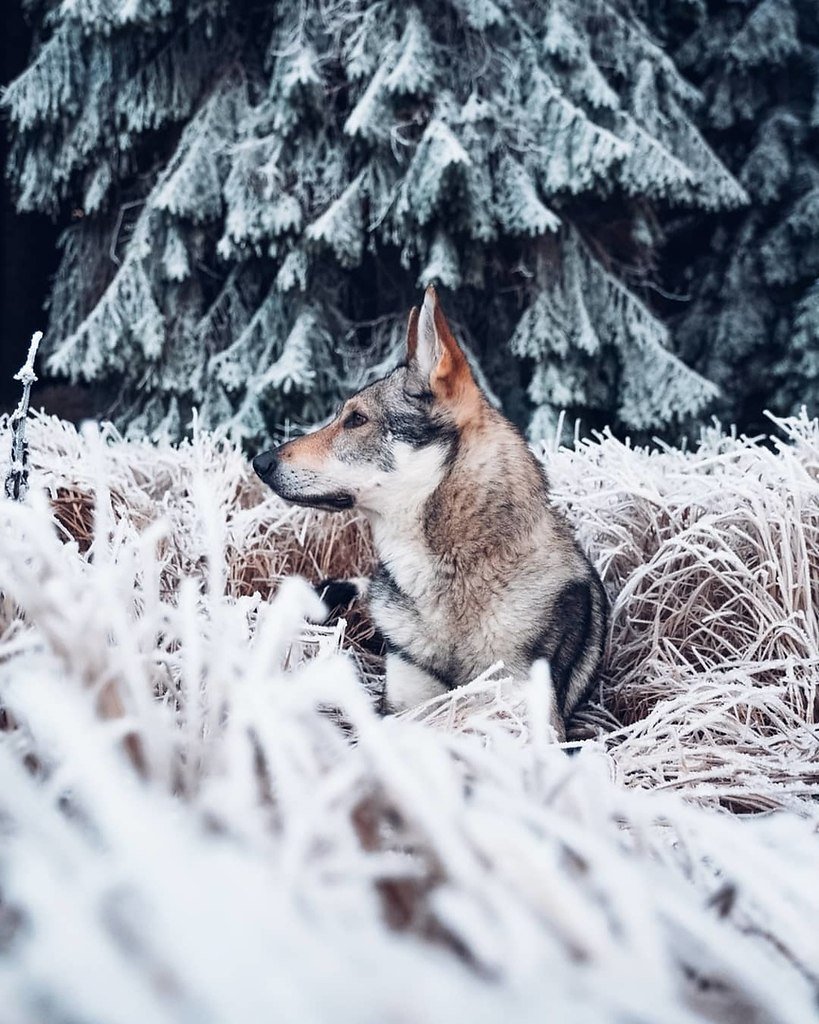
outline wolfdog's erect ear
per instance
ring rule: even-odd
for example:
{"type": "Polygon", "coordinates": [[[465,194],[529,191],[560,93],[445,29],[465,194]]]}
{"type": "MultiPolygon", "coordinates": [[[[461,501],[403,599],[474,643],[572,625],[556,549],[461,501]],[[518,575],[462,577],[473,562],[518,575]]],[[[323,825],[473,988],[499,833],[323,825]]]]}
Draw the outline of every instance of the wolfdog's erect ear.
{"type": "Polygon", "coordinates": [[[407,348],[406,359],[407,363],[415,359],[417,350],[419,310],[418,307],[412,307],[409,315],[407,327],[406,344],[407,348]]]}
{"type": "Polygon", "coordinates": [[[441,398],[458,399],[464,397],[467,391],[477,388],[466,358],[451,331],[441,308],[434,287],[430,285],[426,291],[423,304],[419,314],[415,309],[411,312],[408,326],[407,347],[408,360],[415,359],[422,373],[428,378],[432,391],[441,398]]]}

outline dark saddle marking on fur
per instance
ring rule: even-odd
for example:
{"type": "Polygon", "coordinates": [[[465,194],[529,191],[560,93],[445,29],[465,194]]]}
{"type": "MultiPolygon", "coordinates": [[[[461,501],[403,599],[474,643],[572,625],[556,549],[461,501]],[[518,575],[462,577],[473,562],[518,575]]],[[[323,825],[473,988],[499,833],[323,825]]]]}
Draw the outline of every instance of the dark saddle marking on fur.
{"type": "Polygon", "coordinates": [[[393,434],[396,440],[406,443],[417,449],[426,447],[436,443],[446,446],[450,451],[458,445],[458,431],[444,420],[436,418],[429,413],[424,402],[418,408],[405,412],[398,410],[388,410],[386,420],[389,431],[393,434]]]}
{"type": "Polygon", "coordinates": [[[370,594],[372,598],[383,597],[392,602],[399,605],[406,610],[411,610],[412,602],[409,596],[402,590],[389,570],[384,564],[380,563],[376,568],[373,574],[370,585],[370,594]]]}
{"type": "Polygon", "coordinates": [[[562,711],[571,683],[573,672],[588,648],[593,628],[593,606],[592,583],[587,580],[575,580],[566,584],[558,594],[553,605],[551,619],[547,627],[531,645],[529,653],[533,660],[543,658],[548,660],[556,696],[562,711]]]}

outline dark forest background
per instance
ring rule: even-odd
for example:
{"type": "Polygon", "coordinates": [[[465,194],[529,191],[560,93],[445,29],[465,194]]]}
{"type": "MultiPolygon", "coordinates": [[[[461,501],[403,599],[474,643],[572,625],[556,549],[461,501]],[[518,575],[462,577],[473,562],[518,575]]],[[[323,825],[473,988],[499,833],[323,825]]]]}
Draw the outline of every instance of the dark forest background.
{"type": "MultiPolygon", "coordinates": [[[[58,265],[57,241],[61,225],[47,215],[35,213],[19,214],[15,208],[9,183],[3,174],[0,190],[0,407],[7,412],[19,398],[19,387],[11,378],[24,362],[29,338],[34,331],[45,327],[46,315],[43,309],[51,277],[58,265]]],[[[0,81],[7,83],[19,75],[26,66],[32,46],[32,29],[24,17],[20,4],[12,1],[4,6],[3,30],[0,34],[0,81]]],[[[0,136],[0,162],[4,168],[8,159],[9,139],[5,124],[0,136]]]]}
{"type": "MultiPolygon", "coordinates": [[[[210,423],[234,419],[241,439],[265,432],[289,417],[310,421],[352,380],[365,352],[376,364],[386,356],[426,272],[450,291],[446,301],[496,392],[517,422],[543,425],[563,406],[591,427],[611,422],[620,433],[677,435],[713,414],[748,431],[766,430],[765,408],[788,414],[804,403],[814,413],[819,392],[819,17],[816,4],[802,0],[655,0],[500,6],[530,26],[520,39],[506,31],[500,9],[485,0],[459,0],[448,6],[381,4],[389,15],[367,41],[345,50],[347,21],[333,31],[305,16],[303,54],[285,46],[301,6],[204,3],[185,22],[152,16],[121,28],[52,18],[48,2],[32,1],[28,22],[19,3],[7,4],[0,46],[0,83],[16,83],[3,109],[0,160],[12,173],[3,179],[0,242],[0,409],[9,410],[18,396],[13,378],[34,329],[48,330],[45,355],[52,357],[66,337],[80,344],[65,364],[68,378],[41,376],[35,403],[70,419],[110,412],[150,433],[159,421],[178,430],[195,404],[210,403],[210,423]],[[507,149],[492,150],[461,111],[435,109],[432,97],[450,93],[463,103],[472,69],[445,56],[483,48],[523,67],[542,35],[553,36],[537,68],[574,108],[590,163],[571,170],[586,185],[559,182],[535,162],[509,165],[507,149]],[[109,83],[113,97],[164,52],[190,92],[183,112],[164,109],[161,87],[146,87],[146,100],[157,104],[150,131],[130,130],[98,206],[82,210],[111,139],[102,125],[95,150],[49,194],[47,182],[28,204],[51,212],[17,212],[22,154],[29,150],[45,168],[68,147],[72,117],[83,118],[94,62],[123,43],[135,53],[129,79],[109,83]],[[415,166],[393,162],[374,125],[351,140],[348,127],[384,63],[406,79],[377,110],[385,126],[413,122],[415,157],[426,148],[425,182],[435,179],[432,216],[387,226],[381,238],[366,223],[377,201],[373,183],[381,175],[397,187],[415,166]],[[221,140],[225,124],[197,138],[191,127],[211,105],[235,134],[207,158],[217,170],[217,196],[196,195],[204,214],[167,194],[150,217],[116,217],[117,210],[150,208],[165,175],[167,192],[195,147],[221,140]],[[39,87],[23,74],[60,30],[89,64],[77,75],[74,110],[55,119],[53,105],[26,121],[39,87]],[[264,221],[267,203],[260,167],[240,167],[248,143],[263,149],[271,139],[286,145],[278,165],[308,185],[298,199],[307,228],[278,235],[264,221]],[[122,232],[121,262],[140,273],[121,293],[147,288],[159,349],[148,356],[106,310],[91,333],[88,313],[104,306],[119,273],[107,256],[122,232]],[[446,166],[446,146],[460,144],[494,175],[485,187],[498,224],[488,242],[465,201],[480,185],[446,166]],[[629,140],[638,126],[658,149],[620,163],[601,156],[593,133],[602,127],[629,140]],[[212,102],[231,75],[230,62],[242,69],[245,109],[229,93],[221,111],[212,102]],[[617,97],[619,124],[588,97],[608,75],[617,97]],[[323,180],[312,179],[320,146],[336,152],[338,168],[323,180]],[[143,265],[129,256],[142,230],[153,254],[143,265]],[[252,394],[244,382],[269,365],[267,391],[252,394]],[[442,145],[426,136],[437,119],[455,134],[442,145]],[[50,313],[44,309],[58,271],[64,283],[50,313]],[[330,373],[339,338],[354,341],[330,373]],[[229,233],[233,213],[240,213],[246,237],[229,233]],[[242,191],[243,208],[230,209],[230,189],[242,191]],[[210,333],[200,345],[197,325],[210,319],[210,333]],[[316,89],[308,52],[324,78],[316,89]]],[[[510,83],[486,72],[501,107],[510,83]]],[[[179,193],[200,187],[192,176],[179,193]]]]}

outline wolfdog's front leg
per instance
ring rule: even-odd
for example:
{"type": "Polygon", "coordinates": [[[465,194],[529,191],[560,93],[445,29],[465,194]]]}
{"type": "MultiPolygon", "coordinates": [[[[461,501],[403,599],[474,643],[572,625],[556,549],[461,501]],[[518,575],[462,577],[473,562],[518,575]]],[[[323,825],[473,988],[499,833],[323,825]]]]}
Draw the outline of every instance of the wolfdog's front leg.
{"type": "Polygon", "coordinates": [[[386,678],[385,697],[386,711],[395,713],[410,709],[428,700],[445,692],[447,688],[440,680],[398,654],[392,653],[387,655],[386,664],[386,678]]]}

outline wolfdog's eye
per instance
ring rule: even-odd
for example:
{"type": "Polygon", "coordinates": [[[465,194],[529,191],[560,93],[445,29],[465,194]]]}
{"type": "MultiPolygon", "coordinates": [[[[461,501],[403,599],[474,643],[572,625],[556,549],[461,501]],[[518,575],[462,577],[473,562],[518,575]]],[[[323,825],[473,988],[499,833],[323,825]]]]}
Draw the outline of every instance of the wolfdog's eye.
{"type": "Polygon", "coordinates": [[[342,423],[344,429],[353,429],[362,426],[368,422],[368,418],[360,412],[356,410],[353,410],[342,423]]]}

